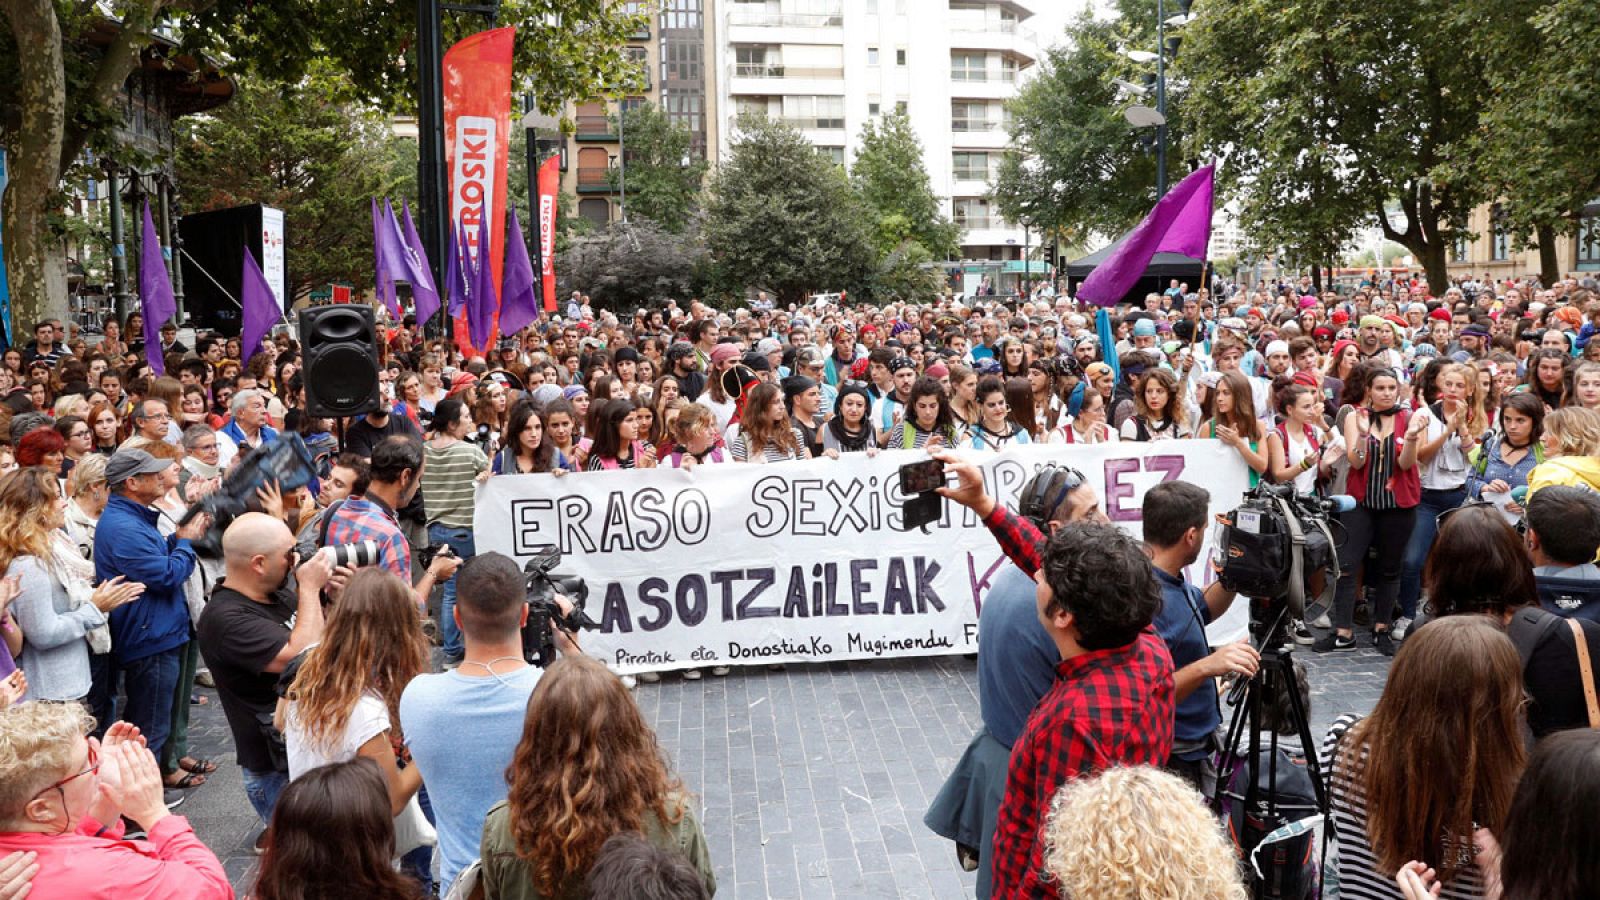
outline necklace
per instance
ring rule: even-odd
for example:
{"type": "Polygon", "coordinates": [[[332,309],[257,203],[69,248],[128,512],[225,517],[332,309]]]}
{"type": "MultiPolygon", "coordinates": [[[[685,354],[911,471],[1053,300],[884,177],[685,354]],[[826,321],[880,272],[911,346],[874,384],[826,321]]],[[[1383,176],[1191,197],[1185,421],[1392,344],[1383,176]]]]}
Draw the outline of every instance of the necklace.
{"type": "Polygon", "coordinates": [[[459,666],[473,665],[481,668],[492,675],[499,675],[493,669],[494,664],[504,661],[514,661],[520,663],[525,667],[527,663],[521,657],[511,656],[503,656],[492,659],[487,662],[482,662],[470,660],[464,660],[459,666]]]}

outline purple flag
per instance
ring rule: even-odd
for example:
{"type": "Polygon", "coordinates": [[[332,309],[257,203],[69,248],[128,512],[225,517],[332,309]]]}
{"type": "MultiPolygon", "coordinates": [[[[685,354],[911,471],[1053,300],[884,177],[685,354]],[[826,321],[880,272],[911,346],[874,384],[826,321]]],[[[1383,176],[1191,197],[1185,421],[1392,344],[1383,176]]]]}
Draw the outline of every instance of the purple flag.
{"type": "Polygon", "coordinates": [[[371,213],[374,241],[375,265],[375,292],[382,303],[393,311],[395,307],[393,280],[388,269],[385,256],[384,224],[375,196],[371,201],[371,213]]]}
{"type": "Polygon", "coordinates": [[[423,254],[422,246],[409,211],[408,203],[403,200],[403,242],[404,258],[412,290],[413,304],[418,326],[425,324],[439,310],[440,302],[438,290],[434,282],[429,262],[423,254]]]}
{"type": "Polygon", "coordinates": [[[479,241],[474,282],[467,309],[470,342],[480,352],[486,351],[493,336],[498,300],[493,278],[488,209],[485,201],[481,206],[478,233],[479,241]]]}
{"type": "Polygon", "coordinates": [[[1199,259],[1205,258],[1210,235],[1213,207],[1214,165],[1208,165],[1192,173],[1170,190],[1135,229],[1128,234],[1117,249],[1084,280],[1076,294],[1079,300],[1107,307],[1115,305],[1132,289],[1157,253],[1172,252],[1199,259]]]}
{"type": "Polygon", "coordinates": [[[165,375],[165,367],[160,342],[160,326],[176,314],[177,309],[159,238],[153,220],[148,199],[146,199],[143,212],[143,229],[139,275],[139,288],[146,358],[156,375],[165,375]]]}
{"type": "Polygon", "coordinates": [[[502,335],[514,335],[539,317],[540,300],[537,292],[535,276],[517,214],[514,207],[511,211],[511,220],[502,281],[499,328],[502,335]]]}
{"type": "Polygon", "coordinates": [[[378,228],[378,257],[380,266],[377,280],[379,297],[397,322],[402,317],[402,311],[395,293],[395,282],[411,282],[413,277],[407,261],[408,253],[400,232],[400,227],[393,212],[391,203],[386,199],[380,213],[381,221],[378,228]]]}
{"type": "Polygon", "coordinates": [[[241,364],[247,363],[262,344],[263,340],[282,317],[282,311],[256,260],[249,249],[245,247],[240,298],[243,320],[241,333],[242,359],[241,364]]]}
{"type": "Polygon", "coordinates": [[[466,307],[469,299],[474,278],[471,259],[460,224],[456,223],[450,231],[447,240],[447,269],[445,280],[448,293],[448,305],[447,314],[453,318],[461,314],[466,307]]]}

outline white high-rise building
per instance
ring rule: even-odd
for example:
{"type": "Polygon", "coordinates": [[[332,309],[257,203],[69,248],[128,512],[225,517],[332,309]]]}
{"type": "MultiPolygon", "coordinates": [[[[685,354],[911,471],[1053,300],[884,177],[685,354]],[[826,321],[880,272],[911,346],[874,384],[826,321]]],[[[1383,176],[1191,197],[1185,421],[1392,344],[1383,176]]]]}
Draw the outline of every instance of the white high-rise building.
{"type": "MultiPolygon", "coordinates": [[[[814,145],[844,165],[853,160],[864,121],[903,108],[921,142],[933,190],[943,198],[947,215],[965,227],[961,250],[967,260],[1021,260],[1026,237],[1020,227],[1002,221],[986,196],[1001,156],[1010,145],[1003,102],[1015,96],[1040,53],[1033,32],[1023,24],[1033,11],[1015,0],[721,0],[708,24],[715,74],[720,156],[741,112],[756,111],[797,125],[814,145]]],[[[985,274],[998,274],[1002,265],[984,266],[985,274]]],[[[1020,262],[1004,271],[1022,271],[1020,262]]]]}

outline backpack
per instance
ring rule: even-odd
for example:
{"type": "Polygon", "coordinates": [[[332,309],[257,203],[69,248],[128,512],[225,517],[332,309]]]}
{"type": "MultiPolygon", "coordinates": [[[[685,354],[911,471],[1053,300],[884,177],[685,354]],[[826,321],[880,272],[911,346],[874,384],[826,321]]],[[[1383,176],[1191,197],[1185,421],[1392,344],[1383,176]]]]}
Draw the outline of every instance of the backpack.
{"type": "MultiPolygon", "coordinates": [[[[1268,747],[1257,748],[1257,795],[1254,807],[1245,808],[1250,771],[1247,759],[1233,759],[1232,774],[1227,784],[1219,786],[1216,802],[1228,833],[1240,858],[1246,861],[1253,896],[1267,900],[1306,900],[1314,895],[1317,882],[1315,851],[1315,826],[1322,818],[1304,751],[1281,746],[1274,750],[1268,747]],[[1275,800],[1274,813],[1268,816],[1269,799],[1275,800]],[[1276,791],[1271,783],[1274,768],[1276,772],[1276,791]]],[[[1219,769],[1227,771],[1226,759],[1219,769]]]]}
{"type": "Polygon", "coordinates": [[[1558,616],[1600,622],[1600,580],[1573,578],[1565,578],[1558,576],[1536,576],[1536,586],[1541,608],[1558,616]]]}

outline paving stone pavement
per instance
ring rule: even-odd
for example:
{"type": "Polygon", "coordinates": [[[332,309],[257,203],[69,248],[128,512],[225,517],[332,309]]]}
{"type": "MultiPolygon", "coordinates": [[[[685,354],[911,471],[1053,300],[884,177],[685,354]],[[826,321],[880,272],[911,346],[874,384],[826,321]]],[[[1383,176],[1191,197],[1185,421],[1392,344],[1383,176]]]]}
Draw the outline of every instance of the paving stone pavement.
{"type": "MultiPolygon", "coordinates": [[[[922,826],[921,816],[979,724],[975,661],[955,657],[789,666],[786,670],[737,669],[729,677],[687,681],[669,674],[658,685],[639,685],[635,696],[684,784],[697,798],[719,885],[718,897],[744,900],[834,898],[971,898],[975,876],[959,871],[951,845],[922,826]]],[[[256,861],[250,846],[260,827],[245,798],[228,731],[213,691],[203,691],[211,703],[195,710],[190,739],[192,753],[219,761],[219,770],[176,811],[190,818],[201,838],[220,855],[241,897],[254,880],[256,861]]],[[[1358,651],[1320,656],[1303,649],[1294,656],[1307,666],[1312,690],[1312,732],[1318,742],[1331,719],[1345,712],[1368,712],[1380,693],[1388,661],[1366,647],[1358,651]]]]}

